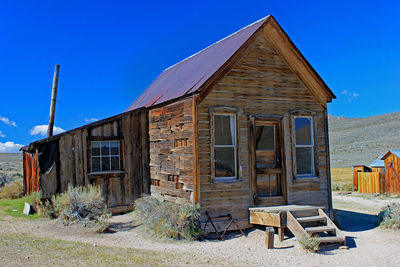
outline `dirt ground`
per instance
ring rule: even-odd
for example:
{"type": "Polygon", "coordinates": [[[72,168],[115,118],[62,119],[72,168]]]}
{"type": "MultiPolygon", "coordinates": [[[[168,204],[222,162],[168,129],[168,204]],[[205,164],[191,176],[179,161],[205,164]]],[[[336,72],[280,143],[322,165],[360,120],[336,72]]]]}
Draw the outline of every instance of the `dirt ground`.
{"type": "MultiPolygon", "coordinates": [[[[336,246],[323,248],[319,253],[309,253],[302,250],[294,238],[288,237],[282,242],[278,241],[277,235],[275,235],[275,249],[266,249],[264,241],[265,233],[263,227],[246,230],[247,237],[240,236],[235,232],[231,233],[224,241],[209,240],[188,242],[164,241],[157,240],[144,231],[143,226],[138,224],[133,213],[113,217],[109,233],[96,234],[74,227],[64,227],[58,221],[42,220],[29,221],[16,219],[11,217],[0,221],[0,251],[1,249],[1,239],[10,234],[24,234],[28,236],[83,243],[95,247],[118,249],[133,249],[139,251],[145,250],[147,254],[140,255],[144,258],[148,255],[166,255],[164,261],[157,261],[155,265],[169,265],[252,266],[394,266],[400,266],[400,262],[397,257],[400,252],[400,232],[389,230],[383,230],[377,227],[377,211],[389,202],[400,201],[400,199],[389,200],[369,199],[358,197],[334,194],[334,206],[340,227],[342,227],[347,238],[348,249],[340,249],[336,246]]],[[[10,253],[0,252],[0,265],[33,265],[29,258],[22,258],[16,263],[10,253]]],[[[40,259],[40,265],[110,265],[105,262],[97,263],[73,264],[73,262],[54,262],[54,259],[40,259]]],[[[135,265],[153,265],[151,262],[144,261],[135,265]]],[[[131,265],[127,263],[123,265],[131,265]]]]}

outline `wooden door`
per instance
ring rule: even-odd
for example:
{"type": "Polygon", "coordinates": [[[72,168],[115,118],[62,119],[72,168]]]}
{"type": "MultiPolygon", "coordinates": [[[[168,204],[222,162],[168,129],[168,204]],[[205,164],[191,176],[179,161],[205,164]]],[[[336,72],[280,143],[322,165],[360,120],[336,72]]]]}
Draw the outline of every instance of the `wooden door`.
{"type": "Polygon", "coordinates": [[[283,135],[280,120],[257,119],[253,119],[252,131],[252,143],[253,175],[252,184],[254,204],[258,206],[268,206],[285,205],[285,182],[282,145],[283,141],[282,137],[283,135]]]}

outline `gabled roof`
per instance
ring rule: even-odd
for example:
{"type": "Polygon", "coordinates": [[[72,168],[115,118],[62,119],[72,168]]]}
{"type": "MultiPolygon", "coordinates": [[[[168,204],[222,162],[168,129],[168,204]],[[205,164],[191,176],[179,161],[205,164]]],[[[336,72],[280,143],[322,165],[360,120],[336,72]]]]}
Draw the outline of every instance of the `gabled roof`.
{"type": "Polygon", "coordinates": [[[382,160],[383,155],[381,155],[373,161],[370,165],[370,167],[385,167],[384,162],[384,160],[382,160]]]}
{"type": "Polygon", "coordinates": [[[275,28],[274,34],[278,34],[280,38],[289,45],[291,50],[289,57],[295,57],[300,63],[295,66],[304,69],[294,72],[298,73],[305,70],[311,73],[306,79],[316,79],[311,87],[320,86],[324,89],[324,96],[329,102],[336,97],[311,66],[305,59],[290,40],[271,15],[270,15],[253,23],[206,48],[176,64],[164,70],[158,77],[136,100],[126,111],[130,111],[138,108],[154,106],[172,100],[193,94],[199,91],[205,83],[211,79],[219,70],[223,68],[226,64],[246,43],[259,29],[271,22],[275,28]]]}
{"type": "Polygon", "coordinates": [[[394,154],[395,155],[400,159],[400,150],[391,150],[387,152],[382,158],[382,160],[385,160],[390,154],[394,154]]]}

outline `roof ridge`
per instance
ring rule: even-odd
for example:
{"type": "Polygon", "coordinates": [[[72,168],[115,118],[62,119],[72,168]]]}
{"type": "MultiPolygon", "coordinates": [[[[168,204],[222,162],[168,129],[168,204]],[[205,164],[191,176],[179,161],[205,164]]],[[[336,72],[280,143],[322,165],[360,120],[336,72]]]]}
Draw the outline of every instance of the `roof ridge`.
{"type": "Polygon", "coordinates": [[[164,72],[170,69],[179,64],[184,62],[193,57],[197,55],[219,43],[242,31],[250,27],[271,16],[272,15],[268,15],[250,24],[245,27],[240,29],[233,33],[225,37],[214,43],[195,53],[189,56],[178,62],[163,70],[162,72],[164,72]]]}

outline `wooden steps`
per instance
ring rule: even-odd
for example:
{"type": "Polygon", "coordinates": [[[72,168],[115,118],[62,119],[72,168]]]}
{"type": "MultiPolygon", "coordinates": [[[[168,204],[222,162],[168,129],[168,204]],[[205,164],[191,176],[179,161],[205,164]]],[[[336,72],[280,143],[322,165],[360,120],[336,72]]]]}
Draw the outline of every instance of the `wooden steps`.
{"type": "Polygon", "coordinates": [[[301,217],[297,218],[297,221],[300,223],[313,222],[317,222],[319,221],[324,222],[326,221],[326,217],[325,216],[321,216],[319,215],[317,216],[301,217]]]}
{"type": "Polygon", "coordinates": [[[304,235],[311,234],[315,235],[317,237],[321,244],[330,243],[345,243],[345,236],[341,232],[325,213],[321,208],[316,207],[307,209],[308,214],[304,213],[304,209],[302,214],[287,210],[287,226],[289,229],[295,236],[297,240],[300,240],[304,235]]]}
{"type": "Polygon", "coordinates": [[[306,227],[305,230],[306,232],[311,233],[328,232],[334,232],[336,230],[335,227],[325,226],[318,226],[314,227],[306,227]]]}

